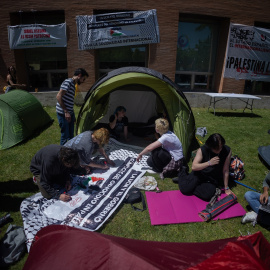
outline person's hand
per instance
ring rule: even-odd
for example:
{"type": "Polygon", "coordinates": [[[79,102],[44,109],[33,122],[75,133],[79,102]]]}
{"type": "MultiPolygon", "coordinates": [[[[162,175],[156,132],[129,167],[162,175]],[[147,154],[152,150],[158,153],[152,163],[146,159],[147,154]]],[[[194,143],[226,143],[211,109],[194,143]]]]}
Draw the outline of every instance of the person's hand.
{"type": "Polygon", "coordinates": [[[67,202],[71,200],[71,196],[65,193],[64,193],[60,195],[59,199],[62,201],[67,202]]]}
{"type": "Polygon", "coordinates": [[[136,159],[137,162],[139,163],[142,158],[142,155],[140,153],[136,159]]]}
{"type": "Polygon", "coordinates": [[[221,159],[217,156],[213,157],[211,160],[210,158],[210,162],[211,166],[219,164],[220,160],[221,159]]]}
{"type": "Polygon", "coordinates": [[[69,112],[65,112],[65,119],[69,122],[71,122],[71,116],[69,112]]]}
{"type": "Polygon", "coordinates": [[[107,162],[109,165],[114,166],[115,166],[115,164],[112,160],[108,159],[107,162]]]}
{"type": "Polygon", "coordinates": [[[260,197],[260,203],[263,204],[267,204],[268,200],[268,192],[265,192],[261,194],[260,197]]]}
{"type": "Polygon", "coordinates": [[[105,165],[101,165],[100,168],[105,170],[110,168],[109,167],[106,163],[105,165]]]}
{"type": "Polygon", "coordinates": [[[71,187],[71,182],[69,181],[67,181],[65,187],[65,188],[68,192],[70,190],[72,186],[71,187]]]}
{"type": "Polygon", "coordinates": [[[233,192],[229,189],[225,189],[225,194],[228,195],[233,194],[233,192]]]}

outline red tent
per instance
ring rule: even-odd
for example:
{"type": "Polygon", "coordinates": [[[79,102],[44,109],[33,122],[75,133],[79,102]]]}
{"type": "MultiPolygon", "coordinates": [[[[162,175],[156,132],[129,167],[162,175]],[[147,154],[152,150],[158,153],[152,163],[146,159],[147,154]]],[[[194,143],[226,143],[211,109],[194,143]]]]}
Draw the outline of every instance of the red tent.
{"type": "Polygon", "coordinates": [[[252,235],[236,238],[223,239],[209,242],[197,243],[182,243],[160,242],[136,240],[111,236],[60,225],[51,225],[42,229],[37,233],[35,242],[33,243],[27,260],[23,269],[47,270],[62,269],[82,270],[99,269],[97,270],[108,269],[145,269],[149,270],[156,269],[187,269],[191,270],[204,269],[216,269],[220,270],[225,269],[257,269],[270,269],[270,245],[261,232],[258,232],[252,235]]]}

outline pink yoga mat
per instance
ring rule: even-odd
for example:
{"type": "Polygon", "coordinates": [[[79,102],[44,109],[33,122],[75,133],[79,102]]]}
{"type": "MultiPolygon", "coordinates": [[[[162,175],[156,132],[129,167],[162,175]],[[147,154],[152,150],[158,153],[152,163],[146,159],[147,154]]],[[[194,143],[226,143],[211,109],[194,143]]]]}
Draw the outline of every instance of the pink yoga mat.
{"type": "MultiPolygon", "coordinates": [[[[164,191],[160,193],[150,192],[145,192],[149,211],[151,223],[153,225],[172,224],[179,223],[202,222],[204,221],[198,216],[199,212],[205,209],[208,203],[200,199],[195,196],[186,196],[182,194],[178,189],[174,191],[164,191]]],[[[214,216],[214,220],[221,219],[225,219],[234,217],[243,216],[246,212],[242,206],[238,203],[236,203],[215,217],[214,216]]],[[[222,194],[220,198],[224,198],[227,194],[222,194]]]]}

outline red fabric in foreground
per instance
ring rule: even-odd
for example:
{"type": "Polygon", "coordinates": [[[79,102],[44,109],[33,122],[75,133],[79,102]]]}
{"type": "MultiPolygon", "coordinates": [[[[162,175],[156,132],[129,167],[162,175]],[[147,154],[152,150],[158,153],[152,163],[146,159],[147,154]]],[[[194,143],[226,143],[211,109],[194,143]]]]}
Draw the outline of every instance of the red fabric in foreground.
{"type": "Polygon", "coordinates": [[[223,239],[209,242],[199,243],[178,243],[146,241],[116,237],[60,225],[51,225],[40,230],[37,234],[38,239],[33,244],[23,270],[36,269],[43,270],[76,269],[80,270],[87,269],[145,269],[149,270],[154,269],[223,269],[219,267],[224,265],[224,269],[231,269],[227,267],[228,261],[237,260],[234,264],[233,269],[254,269],[256,268],[242,268],[241,265],[247,262],[258,269],[267,269],[265,265],[269,265],[270,251],[270,245],[260,232],[250,236],[238,238],[223,239]],[[207,266],[203,266],[204,262],[207,266]]]}

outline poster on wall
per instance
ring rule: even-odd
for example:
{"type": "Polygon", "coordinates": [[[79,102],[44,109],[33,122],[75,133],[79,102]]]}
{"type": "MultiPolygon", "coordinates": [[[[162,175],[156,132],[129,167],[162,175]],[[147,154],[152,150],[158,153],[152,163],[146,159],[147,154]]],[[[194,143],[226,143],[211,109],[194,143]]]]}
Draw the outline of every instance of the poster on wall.
{"type": "Polygon", "coordinates": [[[80,50],[87,50],[101,48],[143,44],[160,43],[159,32],[156,10],[143,11],[133,11],[112,13],[88,16],[89,15],[77,16],[76,18],[78,38],[78,46],[80,50]]]}
{"type": "Polygon", "coordinates": [[[56,25],[50,25],[36,24],[24,25],[8,26],[8,37],[10,49],[22,49],[40,47],[67,47],[66,28],[66,23],[56,25]]]}
{"type": "Polygon", "coordinates": [[[225,68],[224,77],[229,78],[263,81],[270,81],[270,30],[262,28],[230,23],[230,30],[228,39],[226,60],[225,64],[225,68]]]}

